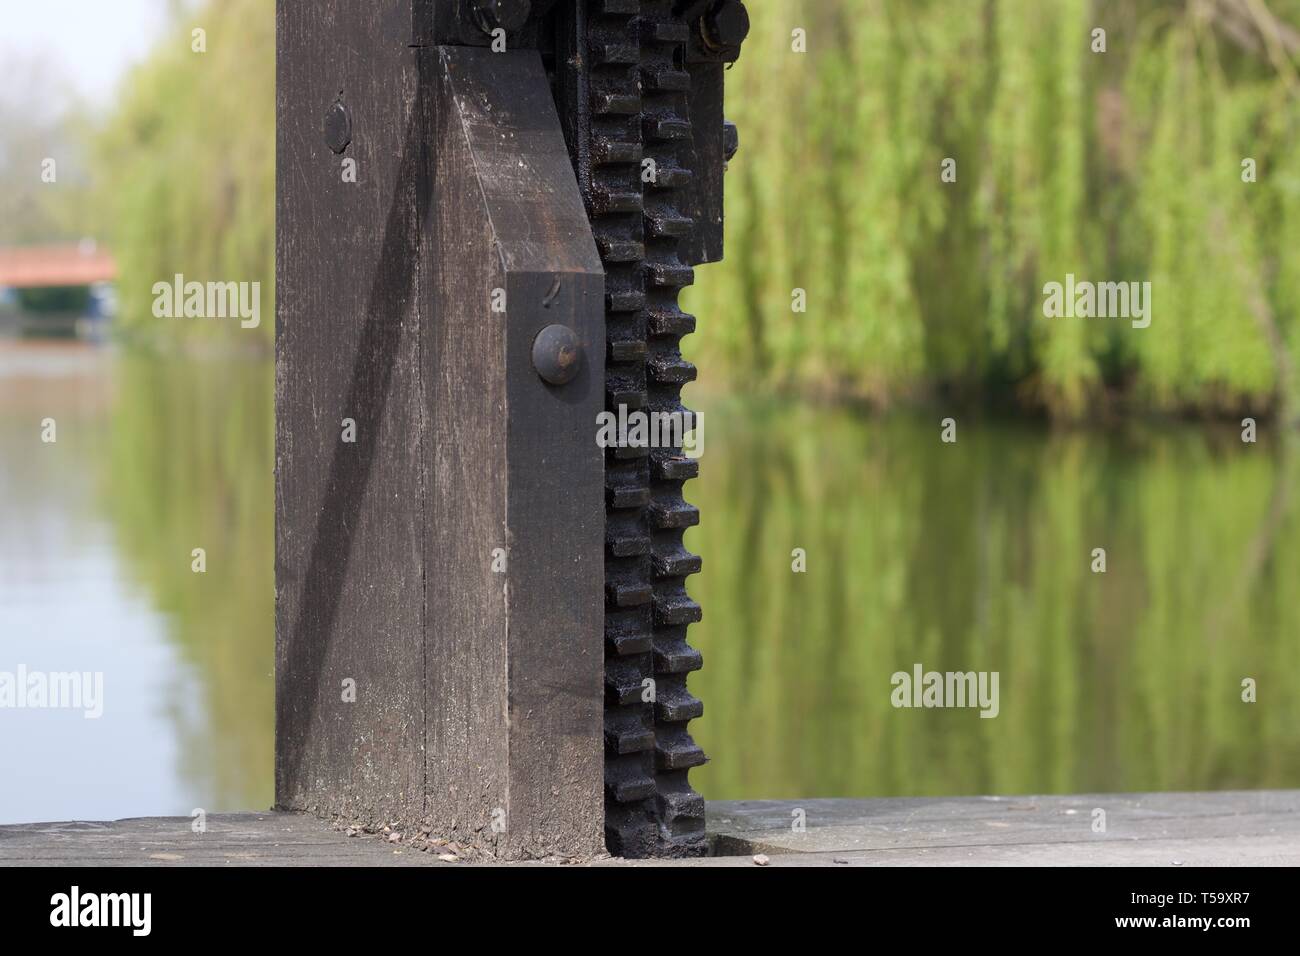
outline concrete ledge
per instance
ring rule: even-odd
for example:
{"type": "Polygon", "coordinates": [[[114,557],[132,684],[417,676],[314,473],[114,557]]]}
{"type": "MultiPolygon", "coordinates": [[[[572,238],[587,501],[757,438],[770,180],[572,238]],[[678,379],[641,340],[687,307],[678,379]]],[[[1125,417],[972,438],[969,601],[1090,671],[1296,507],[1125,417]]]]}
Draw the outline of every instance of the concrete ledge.
{"type": "MultiPolygon", "coordinates": [[[[709,803],[709,833],[717,856],[689,861],[628,861],[607,858],[588,861],[593,866],[754,866],[754,854],[764,854],[770,866],[901,865],[1049,865],[1126,866],[1300,865],[1300,790],[1201,793],[896,799],[830,799],[717,802],[709,803]],[[1106,832],[1093,831],[1093,810],[1105,810],[1106,832]],[[803,830],[792,827],[802,810],[803,830]]],[[[463,865],[483,858],[439,859],[457,856],[457,847],[417,848],[406,837],[394,844],[383,833],[350,835],[308,815],[267,812],[208,815],[206,833],[192,833],[190,818],[138,818],[105,823],[72,822],[0,826],[0,866],[195,866],[354,866],[463,865]]]]}
{"type": "Polygon", "coordinates": [[[1048,796],[722,802],[709,805],[709,828],[717,854],[767,854],[774,861],[788,855],[829,855],[860,863],[887,865],[1292,865],[1300,863],[1300,790],[1192,793],[1105,794],[1048,796]],[[1105,831],[1093,831],[1095,810],[1105,811],[1105,831]],[[806,823],[802,833],[793,826],[800,810],[806,823]]]}

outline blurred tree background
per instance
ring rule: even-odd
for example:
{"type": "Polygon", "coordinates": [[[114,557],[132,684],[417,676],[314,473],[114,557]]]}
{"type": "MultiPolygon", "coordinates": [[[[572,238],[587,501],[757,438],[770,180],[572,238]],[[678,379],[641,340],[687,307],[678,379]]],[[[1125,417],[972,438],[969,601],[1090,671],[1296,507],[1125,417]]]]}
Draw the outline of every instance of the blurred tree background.
{"type": "Polygon", "coordinates": [[[84,235],[86,207],[93,202],[83,147],[94,132],[84,107],[60,76],[38,53],[6,56],[4,85],[0,85],[0,245],[23,245],[80,238],[84,235]],[[58,189],[39,181],[44,159],[57,156],[58,189]]]}
{"type": "MultiPolygon", "coordinates": [[[[701,314],[700,330],[686,348],[714,383],[729,380],[884,404],[951,395],[1069,418],[1102,417],[1115,410],[1215,414],[1297,412],[1300,285],[1299,0],[791,0],[750,4],[753,29],[741,59],[728,76],[728,114],[740,127],[742,147],[727,176],[727,259],[702,271],[688,303],[701,314]],[[1067,274],[1090,280],[1153,282],[1153,323],[1146,330],[1115,319],[1044,319],[1042,286],[1067,274]],[[939,180],[943,159],[956,159],[956,183],[939,180]],[[794,28],[806,30],[807,53],[791,51],[794,28]],[[794,288],[806,290],[807,312],[791,311],[794,288]],[[1242,182],[1245,158],[1257,164],[1257,183],[1242,182]],[[1106,52],[1092,52],[1096,27],[1106,29],[1106,52]]],[[[96,146],[105,227],[122,266],[123,326],[138,334],[159,330],[148,309],[151,283],[176,272],[257,280],[270,290],[274,272],[274,0],[224,0],[200,6],[134,75],[96,146]],[[205,24],[210,44],[201,70],[186,41],[190,22],[205,24]]],[[[221,323],[163,326],[169,337],[232,334],[221,323]]],[[[270,322],[257,331],[269,348],[270,322]]]]}
{"type": "Polygon", "coordinates": [[[919,394],[969,393],[1065,417],[1096,416],[1120,403],[1148,410],[1222,413],[1295,407],[1296,312],[1300,301],[1300,111],[1297,106],[1300,5],[1292,0],[1120,0],[920,0],[793,0],[751,6],[754,28],[740,61],[728,76],[728,116],[740,126],[741,148],[728,173],[726,262],[715,272],[704,272],[692,302],[703,318],[694,353],[709,374],[726,367],[788,388],[825,390],[885,404],[919,394]],[[1042,286],[1069,273],[1093,280],[1151,280],[1155,320],[1145,331],[1114,320],[1044,319],[1042,286]],[[947,157],[957,160],[957,182],[940,183],[940,164],[947,157]],[[792,54],[790,31],[807,29],[807,54],[792,54]],[[791,313],[791,289],[806,289],[807,313],[791,313]],[[1090,52],[1095,27],[1106,29],[1106,53],[1090,52]],[[1257,162],[1258,182],[1242,182],[1242,159],[1257,162]]]}
{"type": "Polygon", "coordinates": [[[176,7],[173,26],[149,59],[130,74],[111,117],[94,142],[92,167],[98,172],[96,209],[104,216],[99,226],[119,263],[120,328],[124,336],[144,345],[177,345],[249,343],[250,337],[269,353],[273,338],[275,163],[275,0],[210,0],[194,8],[176,7]],[[162,323],[152,315],[153,284],[181,273],[191,280],[261,281],[263,322],[255,332],[229,328],[228,323],[183,321],[162,323]],[[191,50],[193,26],[206,30],[206,52],[199,56],[191,50]]]}

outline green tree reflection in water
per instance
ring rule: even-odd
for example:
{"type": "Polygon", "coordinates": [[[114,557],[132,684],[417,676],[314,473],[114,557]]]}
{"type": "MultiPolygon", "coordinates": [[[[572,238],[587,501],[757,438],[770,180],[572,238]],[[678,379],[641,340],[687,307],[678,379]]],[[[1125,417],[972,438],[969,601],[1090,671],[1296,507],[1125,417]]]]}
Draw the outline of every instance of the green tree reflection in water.
{"type": "Polygon", "coordinates": [[[212,809],[261,809],[272,803],[274,586],[273,396],[270,364],[265,361],[199,361],[128,356],[121,360],[116,377],[118,386],[107,465],[107,501],[125,562],[154,596],[157,608],[170,618],[169,635],[198,676],[202,701],[174,701],[171,707],[184,764],[180,771],[212,809]],[[206,573],[191,571],[191,554],[194,548],[206,549],[206,573]]]}
{"type": "MultiPolygon", "coordinates": [[[[1300,576],[1295,453],[1269,441],[1243,446],[1237,432],[1182,425],[1107,433],[961,420],[956,445],[940,444],[938,422],[903,416],[880,419],[809,405],[715,399],[703,403],[709,429],[701,478],[686,487],[704,517],[687,542],[706,562],[691,587],[706,613],[691,635],[707,661],[691,682],[707,713],[691,727],[714,761],[694,775],[709,798],[1166,790],[1300,785],[1300,616],[1290,587],[1300,576]],[[917,662],[936,670],[999,670],[1000,716],[984,721],[972,710],[894,710],[889,676],[917,662]],[[1261,704],[1239,701],[1244,676],[1258,680],[1261,704]],[[1107,549],[1107,573],[1088,570],[1095,546],[1107,549]],[[791,573],[791,549],[807,551],[807,573],[791,573]]],[[[173,621],[171,636],[199,676],[203,700],[174,707],[187,778],[218,807],[266,807],[271,801],[273,734],[273,501],[270,367],[266,362],[163,362],[123,359],[109,457],[108,501],[127,561],[173,621]],[[195,546],[207,549],[207,574],[191,573],[189,554],[195,546]]]]}
{"type": "Polygon", "coordinates": [[[714,761],[693,776],[709,798],[1168,790],[1292,786],[1300,782],[1300,614],[1291,595],[1300,567],[1294,449],[1241,443],[1237,431],[1178,426],[1112,432],[1057,432],[1027,424],[963,422],[956,445],[940,444],[938,418],[867,420],[843,410],[715,400],[703,403],[709,428],[701,478],[686,486],[703,517],[687,543],[705,562],[691,589],[706,613],[691,635],[707,663],[690,684],[707,711],[691,728],[714,761]],[[889,676],[917,662],[936,670],[998,670],[1001,715],[981,720],[975,711],[894,709],[889,676]],[[1255,677],[1267,703],[1243,704],[1240,683],[1255,677]],[[1107,549],[1107,573],[1089,570],[1094,547],[1107,549]],[[791,572],[791,550],[807,551],[807,572],[791,572]]]}

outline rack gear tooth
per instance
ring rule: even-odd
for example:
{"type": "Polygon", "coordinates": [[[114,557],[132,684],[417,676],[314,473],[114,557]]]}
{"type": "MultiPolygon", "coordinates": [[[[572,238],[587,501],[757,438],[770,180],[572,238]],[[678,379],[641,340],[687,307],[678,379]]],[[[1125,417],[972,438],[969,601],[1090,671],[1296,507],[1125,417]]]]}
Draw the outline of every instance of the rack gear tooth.
{"type": "MultiPolygon", "coordinates": [[[[686,690],[688,669],[680,668],[688,624],[701,620],[700,607],[686,594],[685,577],[699,569],[699,559],[683,548],[683,531],[698,522],[698,511],[682,499],[683,478],[652,467],[650,502],[645,511],[651,534],[652,605],[656,798],[659,856],[703,855],[707,851],[703,798],[690,787],[687,772],[707,759],[686,730],[688,721],[703,714],[703,705],[686,690]]],[[[684,68],[690,32],[688,22],[673,16],[671,0],[646,0],[642,5],[640,70],[643,87],[643,133],[646,155],[653,163],[643,181],[647,237],[644,268],[647,313],[664,316],[679,312],[678,295],[695,277],[682,251],[696,223],[684,210],[684,190],[692,181],[693,148],[689,96],[691,76],[684,68]]],[[[645,366],[650,410],[691,422],[693,418],[680,402],[680,387],[695,378],[695,368],[680,356],[681,332],[669,324],[652,331],[647,317],[647,356],[645,366]]],[[[674,458],[684,457],[679,446],[658,450],[674,458]]]]}

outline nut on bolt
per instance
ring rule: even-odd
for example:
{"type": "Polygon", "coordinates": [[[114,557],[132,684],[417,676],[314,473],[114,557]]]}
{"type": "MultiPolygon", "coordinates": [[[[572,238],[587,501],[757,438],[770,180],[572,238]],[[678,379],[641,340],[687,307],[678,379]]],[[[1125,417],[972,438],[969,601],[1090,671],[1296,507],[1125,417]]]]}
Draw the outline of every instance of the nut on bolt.
{"type": "Polygon", "coordinates": [[[562,385],[572,380],[580,371],[582,360],[582,345],[577,335],[572,329],[560,324],[552,324],[542,329],[537,335],[533,343],[531,355],[534,367],[543,380],[554,385],[562,385]]]}
{"type": "Polygon", "coordinates": [[[740,47],[747,36],[750,28],[749,16],[742,0],[720,0],[701,20],[701,36],[705,47],[713,51],[720,51],[738,56],[740,47]]]}
{"type": "Polygon", "coordinates": [[[471,6],[476,21],[483,32],[489,33],[498,27],[510,32],[517,30],[525,24],[531,11],[531,0],[472,0],[471,6]]]}
{"type": "Polygon", "coordinates": [[[350,143],[352,134],[352,124],[349,112],[341,100],[336,100],[327,110],[323,122],[323,133],[326,144],[335,154],[341,154],[350,143]]]}

